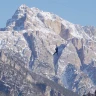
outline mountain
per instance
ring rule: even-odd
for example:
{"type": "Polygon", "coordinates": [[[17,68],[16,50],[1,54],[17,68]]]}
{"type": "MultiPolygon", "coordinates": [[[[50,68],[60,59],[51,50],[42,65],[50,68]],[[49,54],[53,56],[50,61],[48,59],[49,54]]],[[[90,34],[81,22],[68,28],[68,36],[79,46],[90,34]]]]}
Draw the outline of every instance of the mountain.
{"type": "MultiPolygon", "coordinates": [[[[86,94],[90,91],[93,94],[96,88],[96,28],[92,26],[82,26],[77,24],[73,24],[68,21],[65,20],[54,14],[49,12],[45,12],[36,8],[30,8],[27,6],[23,4],[16,11],[12,17],[12,18],[7,21],[6,26],[5,28],[0,28],[0,50],[4,50],[5,54],[7,49],[9,55],[13,53],[18,54],[20,55],[16,55],[17,57],[21,57],[22,61],[26,63],[25,65],[21,63],[24,68],[38,75],[43,76],[40,78],[46,78],[51,81],[64,87],[67,89],[77,93],[81,96],[84,94],[86,94]],[[58,51],[55,50],[57,47],[58,51]]],[[[50,96],[61,96],[59,95],[47,95],[50,96]]],[[[33,96],[31,95],[33,94],[29,95],[28,94],[24,96],[33,96]]],[[[14,57],[15,55],[11,55],[11,57],[14,57]]],[[[36,90],[39,90],[36,86],[36,90]]],[[[40,96],[34,93],[36,96],[40,96]]],[[[4,61],[6,61],[4,58],[3,56],[4,61]]],[[[5,69],[8,70],[10,69],[5,69]]],[[[44,95],[39,95],[42,96],[44,95]]]]}

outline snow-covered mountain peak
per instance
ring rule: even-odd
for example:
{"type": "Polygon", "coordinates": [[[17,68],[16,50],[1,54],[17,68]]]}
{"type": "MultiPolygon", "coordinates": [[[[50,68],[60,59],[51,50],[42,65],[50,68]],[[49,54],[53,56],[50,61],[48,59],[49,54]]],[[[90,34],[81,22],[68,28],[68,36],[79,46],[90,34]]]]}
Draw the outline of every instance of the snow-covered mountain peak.
{"type": "Polygon", "coordinates": [[[29,29],[33,30],[31,29],[38,30],[44,30],[49,31],[47,30],[56,31],[54,30],[55,28],[55,24],[57,28],[58,28],[58,24],[57,24],[54,23],[59,23],[59,28],[60,26],[60,21],[61,23],[60,17],[59,17],[56,15],[49,12],[45,12],[41,10],[38,10],[40,9],[33,7],[34,8],[30,8],[23,4],[23,5],[20,6],[16,11],[12,17],[12,18],[7,21],[6,26],[6,30],[24,30],[29,29]]]}
{"type": "Polygon", "coordinates": [[[52,79],[55,75],[55,79],[60,78],[60,83],[58,79],[58,81],[60,84],[64,83],[64,86],[74,91],[80,93],[84,93],[88,88],[91,89],[95,89],[89,87],[96,87],[96,78],[94,78],[94,77],[96,73],[96,68],[94,68],[96,64],[96,28],[91,26],[82,26],[71,23],[69,21],[65,20],[54,14],[49,12],[45,12],[34,7],[33,8],[29,8],[29,7],[23,4],[18,8],[14,14],[11,19],[8,20],[5,28],[0,31],[0,49],[7,49],[12,50],[19,54],[23,57],[28,59],[30,70],[32,67],[32,71],[33,71],[39,74],[52,79]],[[89,81],[87,81],[91,84],[90,86],[86,83],[84,88],[83,89],[84,82],[85,84],[86,78],[80,73],[84,73],[87,77],[89,81]],[[58,53],[54,51],[58,46],[58,53]],[[94,64],[91,67],[90,64],[94,64]],[[80,91],[84,89],[85,91],[83,92],[84,91],[80,91]]]}
{"type": "Polygon", "coordinates": [[[50,32],[54,34],[54,33],[59,34],[62,38],[71,39],[75,37],[76,38],[82,39],[83,38],[88,39],[92,38],[90,39],[96,39],[93,35],[95,34],[94,31],[95,29],[92,27],[87,27],[87,26],[85,27],[78,25],[73,24],[66,20],[65,20],[54,14],[49,12],[45,12],[34,7],[32,8],[30,8],[24,4],[22,4],[16,11],[12,17],[12,18],[7,21],[6,26],[6,30],[30,30],[28,29],[33,30],[41,30],[41,31],[45,30],[45,32],[50,33],[50,32]],[[93,31],[93,33],[91,33],[89,32],[93,31]],[[91,37],[88,36],[90,35],[91,37]],[[66,37],[65,35],[66,33],[66,37]]]}

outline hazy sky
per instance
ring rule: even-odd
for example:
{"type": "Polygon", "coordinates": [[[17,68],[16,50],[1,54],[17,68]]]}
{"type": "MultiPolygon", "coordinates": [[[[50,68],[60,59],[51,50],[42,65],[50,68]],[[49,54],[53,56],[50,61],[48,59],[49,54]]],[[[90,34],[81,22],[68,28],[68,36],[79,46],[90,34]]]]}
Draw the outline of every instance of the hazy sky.
{"type": "Polygon", "coordinates": [[[91,25],[96,26],[96,0],[1,0],[0,5],[0,27],[5,27],[6,25],[6,21],[10,18],[11,18],[14,13],[18,7],[22,4],[25,4],[30,7],[36,7],[44,11],[48,11],[58,15],[63,18],[73,23],[83,25],[89,25],[89,26],[91,25]]]}

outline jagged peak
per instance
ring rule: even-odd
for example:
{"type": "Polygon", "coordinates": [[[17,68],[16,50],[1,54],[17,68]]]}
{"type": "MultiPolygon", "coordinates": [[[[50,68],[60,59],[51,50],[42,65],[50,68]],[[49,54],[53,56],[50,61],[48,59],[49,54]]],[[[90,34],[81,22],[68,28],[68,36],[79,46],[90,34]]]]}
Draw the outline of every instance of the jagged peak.
{"type": "Polygon", "coordinates": [[[30,10],[30,8],[24,4],[23,4],[19,7],[18,8],[12,17],[13,18],[15,18],[19,16],[22,17],[20,16],[24,16],[24,14],[28,11],[26,10],[30,10]]]}
{"type": "Polygon", "coordinates": [[[23,4],[17,8],[20,9],[24,9],[29,8],[27,5],[23,4]]]}
{"type": "Polygon", "coordinates": [[[15,13],[14,15],[20,15],[18,14],[23,15],[26,13],[30,10],[32,9],[30,8],[24,4],[23,4],[19,7],[18,8],[15,13]]]}
{"type": "Polygon", "coordinates": [[[29,7],[24,4],[22,4],[22,5],[18,7],[18,8],[15,12],[11,19],[7,20],[6,26],[10,26],[9,27],[15,26],[16,21],[20,19],[21,18],[25,18],[26,13],[30,10],[31,10],[29,7]]]}

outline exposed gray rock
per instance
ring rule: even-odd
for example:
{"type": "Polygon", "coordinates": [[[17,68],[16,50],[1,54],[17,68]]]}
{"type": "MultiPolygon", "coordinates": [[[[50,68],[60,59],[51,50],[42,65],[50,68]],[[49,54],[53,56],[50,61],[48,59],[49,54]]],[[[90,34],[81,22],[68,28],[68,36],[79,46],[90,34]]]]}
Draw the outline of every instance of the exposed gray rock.
{"type": "Polygon", "coordinates": [[[48,79],[33,72],[28,70],[26,67],[26,63],[23,60],[21,56],[20,55],[18,59],[18,55],[9,50],[3,50],[3,52],[0,52],[2,54],[0,57],[0,96],[2,95],[3,96],[19,96],[17,95],[24,96],[66,96],[64,95],[69,96],[77,96],[79,95],[75,93],[66,89],[58,84],[48,79]],[[6,56],[6,60],[2,61],[2,55],[3,57],[4,59],[6,56]]]}

